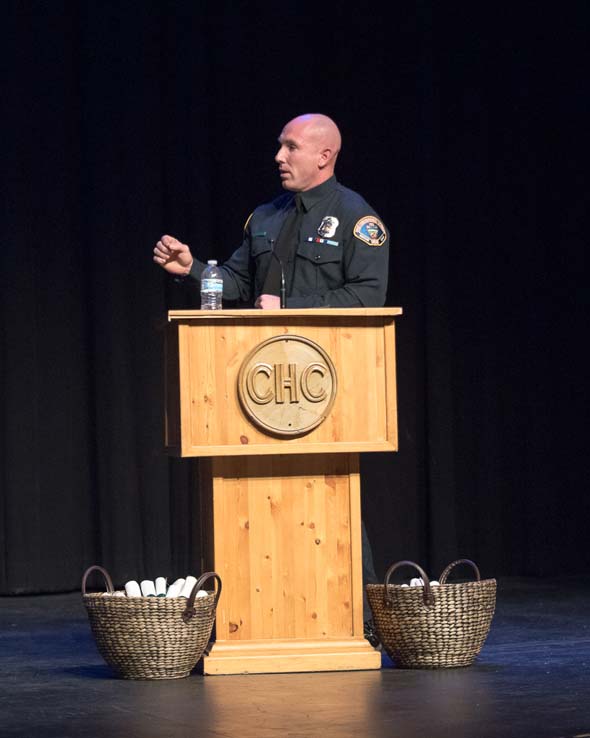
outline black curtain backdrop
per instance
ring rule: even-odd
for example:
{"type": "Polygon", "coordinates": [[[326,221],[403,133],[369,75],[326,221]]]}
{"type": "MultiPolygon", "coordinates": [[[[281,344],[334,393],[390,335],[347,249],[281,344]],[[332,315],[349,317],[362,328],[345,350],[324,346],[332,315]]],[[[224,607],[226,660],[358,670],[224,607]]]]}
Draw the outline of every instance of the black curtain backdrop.
{"type": "Polygon", "coordinates": [[[350,15],[339,5],[298,2],[14,2],[3,5],[4,104],[3,125],[0,364],[0,592],[5,594],[76,590],[87,565],[101,562],[116,580],[198,572],[198,528],[191,464],[163,455],[163,347],[161,324],[168,308],[195,306],[196,295],[173,284],[151,261],[152,246],[163,232],[186,240],[204,258],[226,258],[238,244],[249,211],[281,190],[273,160],[282,124],[301,112],[325,112],[340,124],[344,142],[338,169],[339,180],[364,195],[392,229],[389,304],[405,308],[398,325],[400,452],[362,457],[363,512],[379,576],[395,559],[413,558],[434,573],[459,555],[475,559],[485,576],[574,574],[590,566],[585,353],[588,289],[584,264],[588,226],[588,3],[410,3],[368,4],[350,15]]]}

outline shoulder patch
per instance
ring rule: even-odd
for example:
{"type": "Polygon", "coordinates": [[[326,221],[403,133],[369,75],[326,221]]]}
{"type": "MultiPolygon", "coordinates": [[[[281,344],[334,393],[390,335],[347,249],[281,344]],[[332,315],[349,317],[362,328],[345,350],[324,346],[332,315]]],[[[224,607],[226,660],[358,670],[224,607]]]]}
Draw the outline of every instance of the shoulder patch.
{"type": "Polygon", "coordinates": [[[358,220],[353,229],[354,236],[370,246],[381,246],[387,241],[387,232],[381,220],[375,216],[365,216],[358,220]]]}

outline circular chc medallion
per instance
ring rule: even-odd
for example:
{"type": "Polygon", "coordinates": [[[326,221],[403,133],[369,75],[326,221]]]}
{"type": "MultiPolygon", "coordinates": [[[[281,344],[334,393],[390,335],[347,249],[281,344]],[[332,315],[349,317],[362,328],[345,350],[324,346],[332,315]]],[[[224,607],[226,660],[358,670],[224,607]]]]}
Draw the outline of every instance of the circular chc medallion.
{"type": "Polygon", "coordinates": [[[292,436],[308,432],[322,423],[328,415],[335,399],[337,384],[335,368],[328,354],[317,344],[307,338],[291,335],[280,335],[267,340],[255,347],[244,360],[238,376],[238,393],[241,404],[248,418],[262,429],[279,435],[292,436]]]}

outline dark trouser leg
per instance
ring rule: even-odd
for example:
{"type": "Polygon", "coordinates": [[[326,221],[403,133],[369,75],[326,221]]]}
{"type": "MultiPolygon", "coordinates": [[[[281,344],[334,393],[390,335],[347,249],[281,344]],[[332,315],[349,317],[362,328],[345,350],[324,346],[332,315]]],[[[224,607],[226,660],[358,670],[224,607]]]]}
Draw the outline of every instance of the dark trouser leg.
{"type": "Polygon", "coordinates": [[[364,521],[361,521],[362,537],[362,563],[363,585],[363,620],[366,622],[372,619],[372,614],[366,593],[364,588],[367,583],[379,583],[375,572],[372,551],[370,543],[364,523],[364,521]]]}
{"type": "Polygon", "coordinates": [[[363,521],[361,521],[362,535],[362,559],[363,581],[363,608],[364,636],[374,648],[379,648],[379,638],[376,633],[373,622],[372,613],[365,590],[365,585],[369,583],[377,583],[377,577],[375,572],[372,551],[367,532],[363,521]]]}

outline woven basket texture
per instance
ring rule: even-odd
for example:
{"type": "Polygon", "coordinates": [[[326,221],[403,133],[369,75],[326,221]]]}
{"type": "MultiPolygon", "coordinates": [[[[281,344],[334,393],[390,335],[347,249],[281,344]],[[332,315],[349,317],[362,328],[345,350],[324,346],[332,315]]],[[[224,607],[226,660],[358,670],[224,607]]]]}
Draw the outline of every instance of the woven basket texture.
{"type": "Polygon", "coordinates": [[[202,656],[211,636],[221,584],[217,574],[209,573],[199,579],[190,598],[126,597],[103,593],[86,593],[83,586],[83,600],[98,650],[105,661],[123,679],[174,679],[188,676],[202,656]],[[210,576],[217,578],[217,591],[208,593],[207,597],[195,598],[196,592],[210,576]]]}
{"type": "Polygon", "coordinates": [[[384,585],[370,584],[366,586],[367,596],[372,610],[375,627],[384,649],[397,666],[404,668],[428,669],[462,667],[471,665],[479,653],[488,635],[495,609],[496,597],[496,579],[481,580],[476,565],[468,560],[459,560],[449,565],[440,578],[440,585],[431,587],[426,575],[414,562],[400,562],[390,568],[384,585]],[[393,569],[408,563],[417,568],[425,582],[425,587],[405,587],[387,582],[393,569]],[[447,573],[459,563],[470,563],[475,569],[479,580],[446,584],[447,573]]]}

